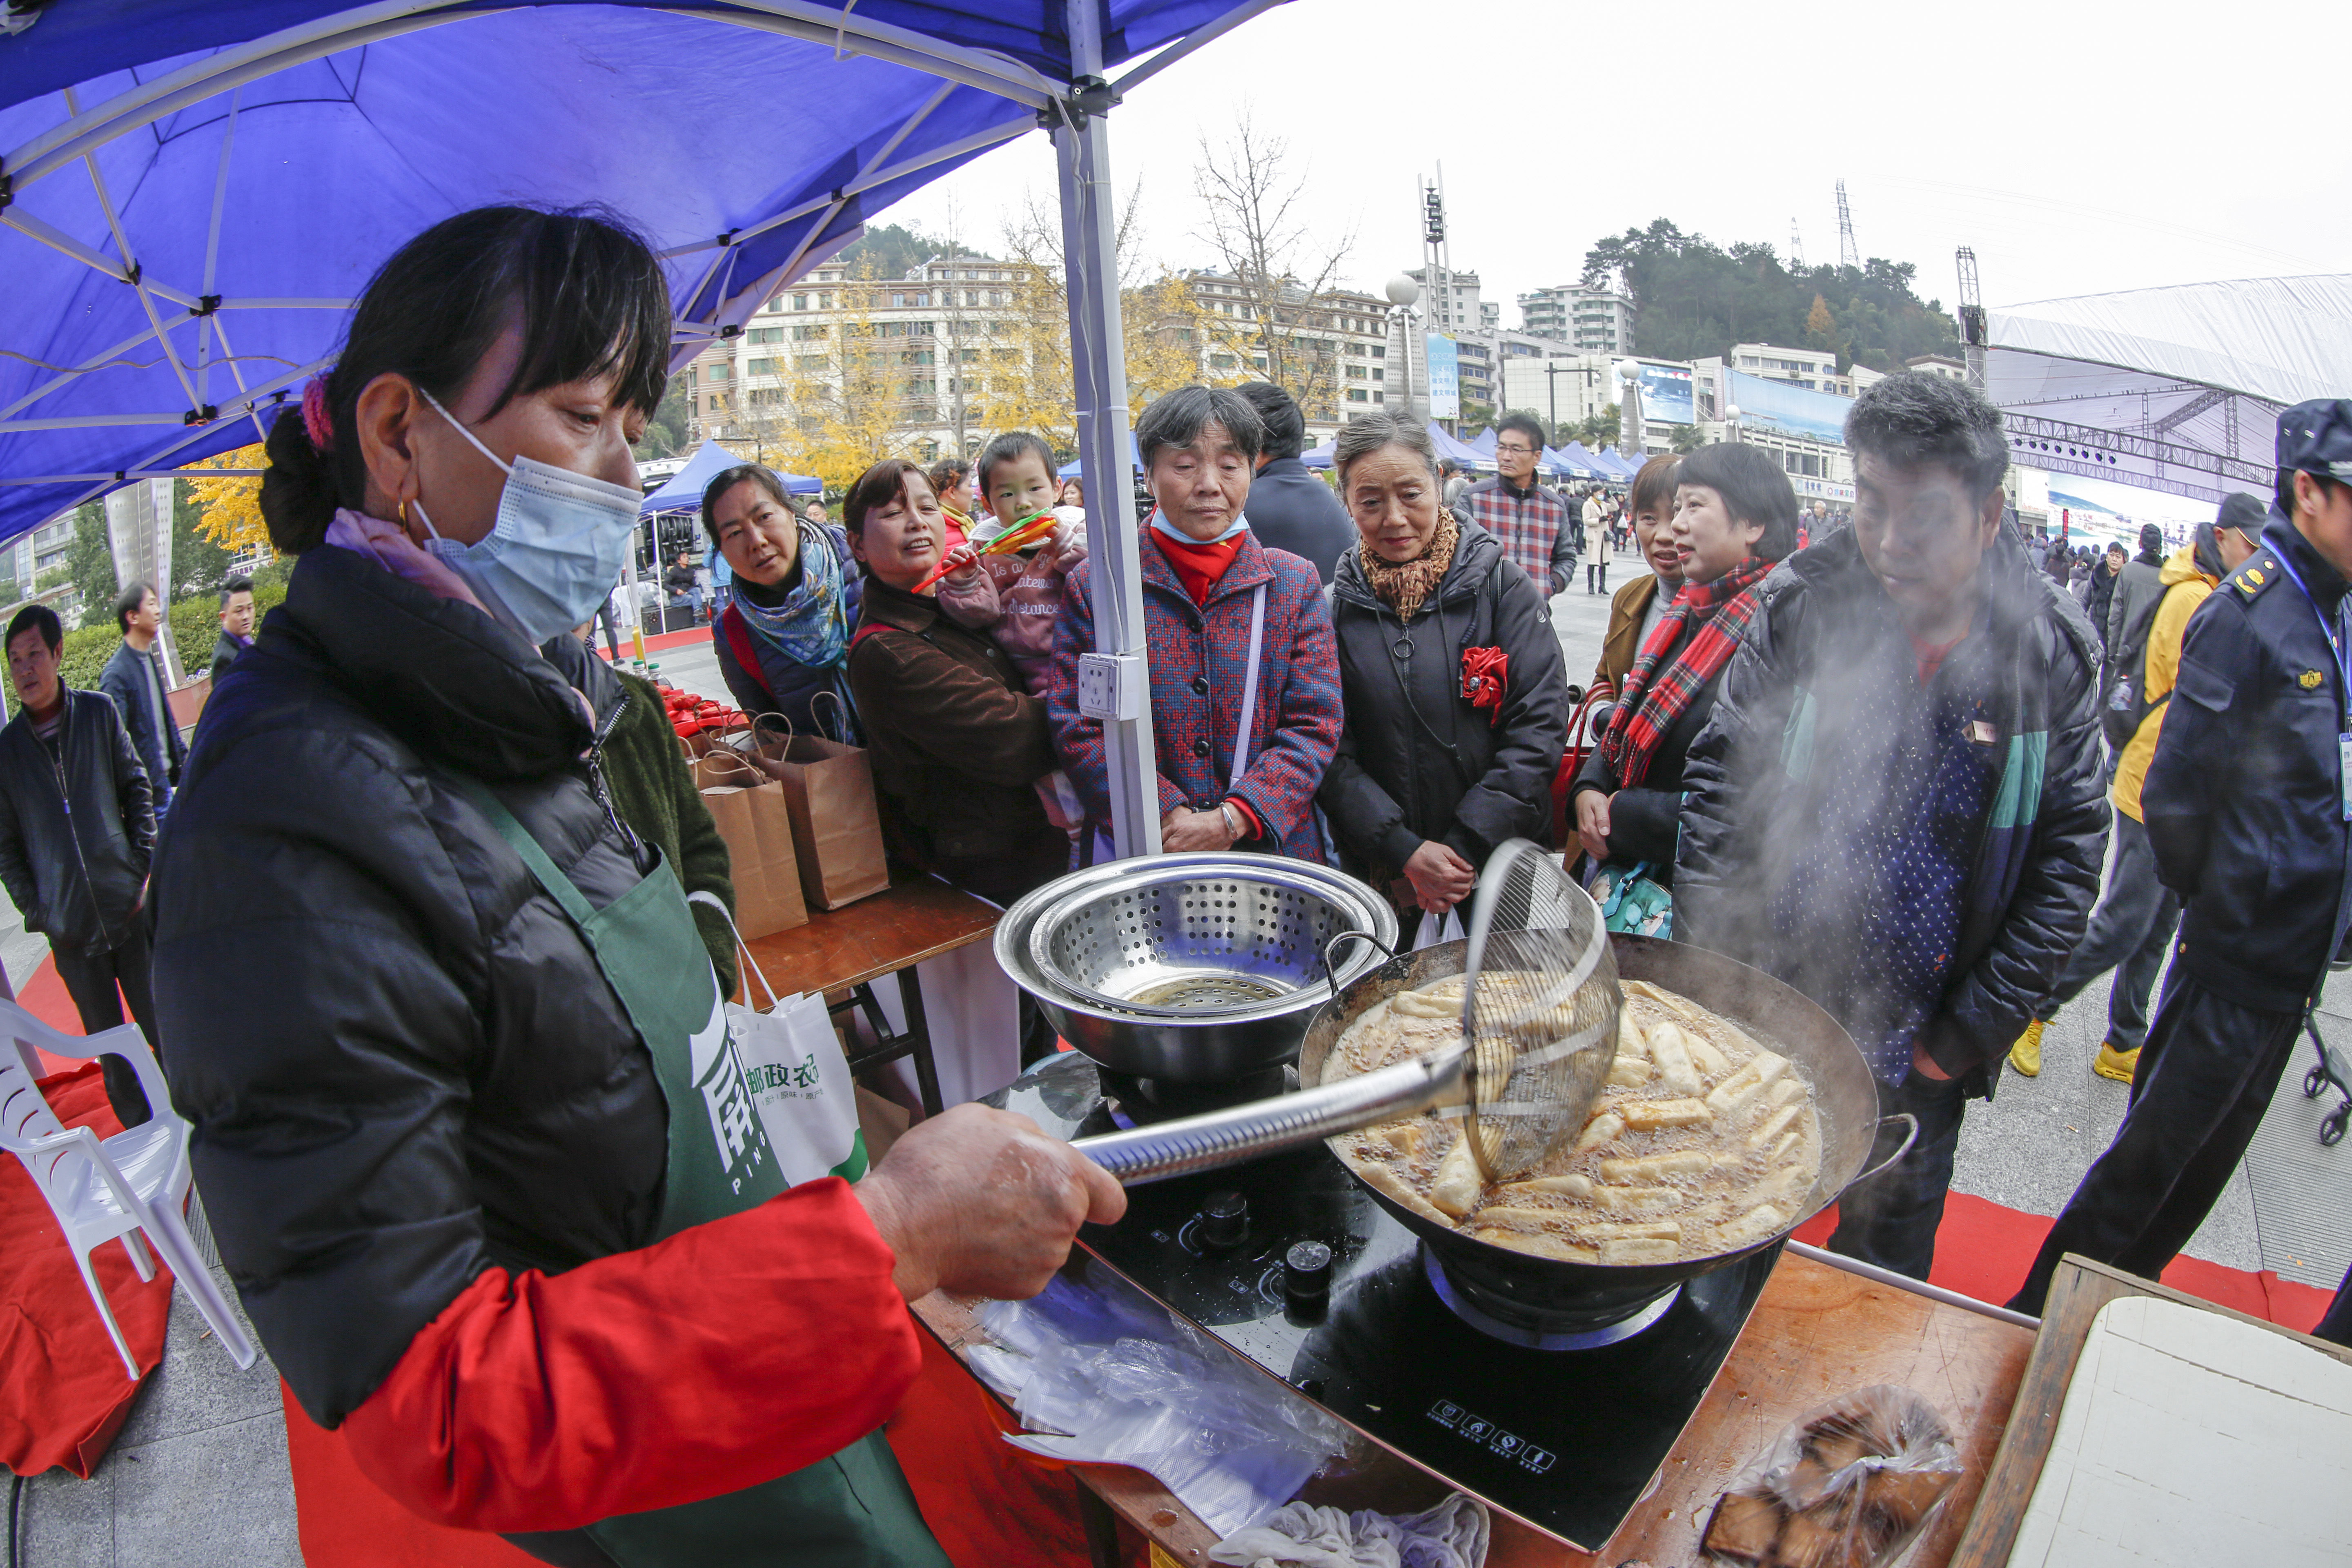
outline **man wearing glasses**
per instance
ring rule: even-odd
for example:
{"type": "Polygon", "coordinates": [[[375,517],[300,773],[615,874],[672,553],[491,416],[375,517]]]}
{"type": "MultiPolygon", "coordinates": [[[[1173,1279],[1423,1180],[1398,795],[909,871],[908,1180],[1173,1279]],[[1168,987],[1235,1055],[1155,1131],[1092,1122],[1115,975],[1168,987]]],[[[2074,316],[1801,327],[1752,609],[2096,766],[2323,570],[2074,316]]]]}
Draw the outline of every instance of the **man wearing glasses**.
{"type": "Polygon", "coordinates": [[[1501,542],[1507,559],[1519,565],[1549,595],[1561,593],[1572,579],[1578,538],[1566,500],[1537,482],[1535,471],[1543,443],[1542,428],[1531,416],[1508,415],[1498,422],[1494,453],[1499,476],[1475,484],[1464,494],[1460,508],[1501,542]]]}

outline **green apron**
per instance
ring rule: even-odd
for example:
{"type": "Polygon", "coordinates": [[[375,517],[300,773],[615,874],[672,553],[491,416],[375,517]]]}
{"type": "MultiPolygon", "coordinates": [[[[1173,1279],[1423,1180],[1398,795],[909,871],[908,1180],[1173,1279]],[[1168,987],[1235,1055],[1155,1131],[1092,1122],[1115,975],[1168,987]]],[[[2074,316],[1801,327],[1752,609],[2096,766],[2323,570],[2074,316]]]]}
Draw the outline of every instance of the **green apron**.
{"type": "MultiPolygon", "coordinates": [[[[715,976],[678,878],[663,864],[601,911],[594,909],[500,801],[476,781],[460,780],[460,786],[578,928],[647,1047],[668,1110],[666,1194],[657,1234],[665,1238],[688,1226],[746,1210],[787,1189],[730,1037],[715,976]]],[[[621,1568],[951,1568],[925,1523],[883,1433],[878,1429],[824,1460],[763,1484],[691,1504],[612,1518],[588,1527],[586,1533],[621,1568]]]]}

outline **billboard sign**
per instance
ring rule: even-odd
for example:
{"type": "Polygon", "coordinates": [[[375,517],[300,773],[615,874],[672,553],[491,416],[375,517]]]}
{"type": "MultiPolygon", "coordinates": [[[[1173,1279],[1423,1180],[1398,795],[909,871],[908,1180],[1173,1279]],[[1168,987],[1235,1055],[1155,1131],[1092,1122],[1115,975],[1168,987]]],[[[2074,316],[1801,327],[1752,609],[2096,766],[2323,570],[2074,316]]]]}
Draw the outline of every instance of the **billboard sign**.
{"type": "Polygon", "coordinates": [[[1457,419],[1460,414],[1458,348],[1454,339],[1440,334],[1428,334],[1425,339],[1429,393],[1429,416],[1434,419],[1457,419]]]}
{"type": "Polygon", "coordinates": [[[1674,425],[1692,425],[1696,423],[1693,374],[1689,367],[1640,363],[1638,379],[1643,419],[1648,422],[1674,425]]]}
{"type": "Polygon", "coordinates": [[[1727,375],[1727,403],[1740,409],[1740,423],[1767,426],[1784,434],[1842,446],[1844,418],[1853,406],[1851,399],[1732,370],[1727,375]]]}

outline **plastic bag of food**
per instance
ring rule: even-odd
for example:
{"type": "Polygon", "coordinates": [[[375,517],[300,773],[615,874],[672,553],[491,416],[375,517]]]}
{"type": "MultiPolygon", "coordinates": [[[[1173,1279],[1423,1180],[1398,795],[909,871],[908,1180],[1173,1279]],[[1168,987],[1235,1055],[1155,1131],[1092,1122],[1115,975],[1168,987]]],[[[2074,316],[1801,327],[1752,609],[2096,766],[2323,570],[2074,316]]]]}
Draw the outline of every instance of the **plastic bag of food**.
{"type": "Polygon", "coordinates": [[[1883,1568],[1895,1563],[1934,1518],[1963,1468],[1945,1422],[1927,1401],[1906,1387],[1875,1385],[1857,1390],[1795,1422],[1717,1503],[1706,1529],[1704,1546],[1712,1561],[1758,1568],[1883,1568]]]}

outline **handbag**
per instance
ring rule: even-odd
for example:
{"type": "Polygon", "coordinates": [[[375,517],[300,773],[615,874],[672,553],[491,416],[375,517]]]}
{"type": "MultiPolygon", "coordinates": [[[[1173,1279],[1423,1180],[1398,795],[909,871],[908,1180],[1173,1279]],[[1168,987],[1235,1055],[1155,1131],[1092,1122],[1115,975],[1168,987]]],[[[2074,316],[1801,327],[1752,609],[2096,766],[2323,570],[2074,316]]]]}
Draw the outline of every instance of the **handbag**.
{"type": "MultiPolygon", "coordinates": [[[[788,812],[802,888],[808,905],[828,911],[887,889],[889,880],[871,763],[866,749],[821,737],[793,734],[788,721],[785,740],[758,745],[752,755],[781,782],[788,812]]],[[[811,704],[829,699],[840,703],[837,694],[821,691],[811,704]]]]}
{"type": "MultiPolygon", "coordinates": [[[[768,997],[765,1010],[729,1001],[723,1004],[728,1030],[784,1182],[793,1186],[835,1174],[855,1184],[867,1170],[868,1159],[857,1112],[855,1086],[822,993],[778,998],[738,931],[736,935],[747,1003],[751,999],[753,980],[768,997]]],[[[699,890],[688,898],[728,914],[722,900],[699,890]]]]}
{"type": "Polygon", "coordinates": [[[1655,864],[1648,861],[1627,863],[1611,860],[1591,870],[1587,881],[1587,890],[1601,908],[1606,931],[1672,940],[1672,891],[1651,876],[1655,864]]]}
{"type": "Polygon", "coordinates": [[[792,825],[782,784],[740,753],[722,742],[690,763],[695,783],[729,852],[730,882],[736,897],[739,934],[762,937],[807,923],[808,914],[799,874],[792,825]]]}
{"type": "Polygon", "coordinates": [[[1572,714],[1563,756],[1551,787],[1554,844],[1573,845],[1574,834],[1568,809],[1574,779],[1598,742],[1592,721],[1595,711],[1610,699],[1597,685],[1584,693],[1572,714]]]}

